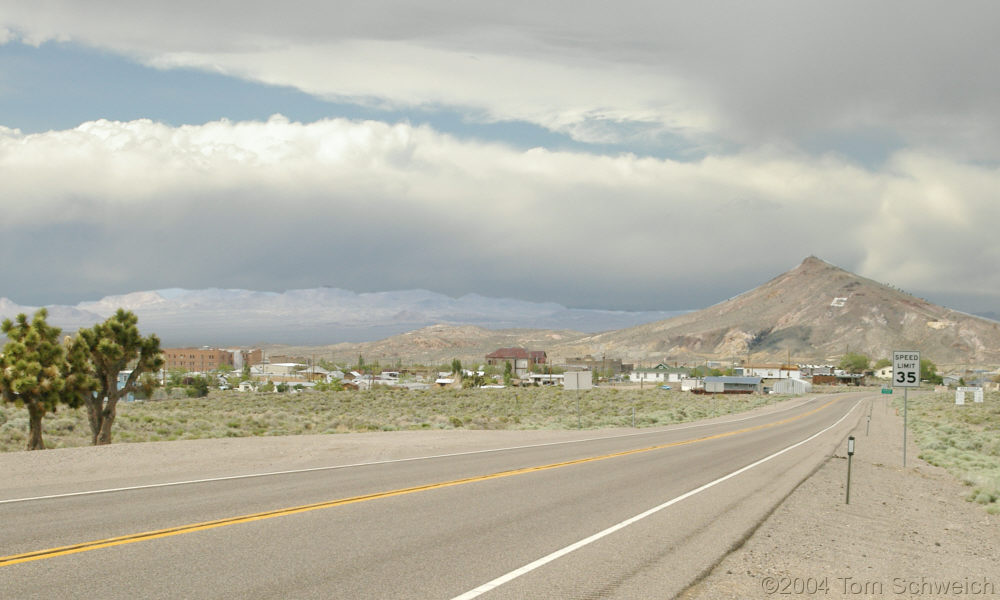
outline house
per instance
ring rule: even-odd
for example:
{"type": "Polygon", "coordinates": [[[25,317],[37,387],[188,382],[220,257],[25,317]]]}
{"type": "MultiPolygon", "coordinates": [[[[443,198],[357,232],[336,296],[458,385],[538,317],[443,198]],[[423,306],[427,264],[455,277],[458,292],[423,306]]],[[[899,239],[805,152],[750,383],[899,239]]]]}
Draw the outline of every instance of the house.
{"type": "Polygon", "coordinates": [[[567,358],[560,365],[571,370],[587,370],[604,374],[608,374],[615,375],[631,371],[635,365],[623,363],[621,358],[609,358],[605,356],[600,358],[596,358],[591,355],[580,357],[567,358]]]}
{"type": "Polygon", "coordinates": [[[879,379],[884,380],[892,380],[892,375],[893,369],[892,365],[888,365],[874,371],[874,376],[879,379]]]}
{"type": "Polygon", "coordinates": [[[438,377],[434,383],[436,387],[441,388],[454,387],[456,383],[455,379],[451,377],[438,377]]]}
{"type": "Polygon", "coordinates": [[[528,375],[528,381],[533,385],[549,386],[554,385],[559,385],[563,384],[565,376],[562,374],[545,374],[533,373],[528,375]]]}
{"type": "Polygon", "coordinates": [[[838,369],[833,375],[813,375],[812,379],[812,383],[818,385],[851,385],[860,386],[865,384],[865,374],[857,374],[847,373],[838,369]]]}
{"type": "Polygon", "coordinates": [[[275,363],[265,364],[265,372],[270,374],[281,375],[293,375],[305,370],[309,367],[304,364],[292,362],[286,362],[284,363],[275,363]]]}
{"type": "MultiPolygon", "coordinates": [[[[818,375],[833,375],[835,371],[835,367],[832,365],[799,365],[800,371],[802,376],[811,377],[818,375]]],[[[891,371],[889,376],[891,379],[891,371]]]]}
{"type": "MultiPolygon", "coordinates": [[[[131,375],[133,371],[131,370],[125,370],[118,373],[116,386],[117,390],[121,390],[127,383],[128,379],[131,375]]],[[[124,398],[126,402],[131,402],[135,400],[134,394],[130,392],[124,398]]]]}
{"type": "Polygon", "coordinates": [[[545,352],[537,350],[531,351],[518,347],[501,348],[491,353],[486,355],[486,364],[492,366],[497,366],[504,367],[506,363],[511,363],[512,373],[518,377],[522,377],[529,373],[534,366],[546,364],[547,357],[545,352]]]}
{"type": "Polygon", "coordinates": [[[331,382],[331,371],[315,365],[298,371],[297,373],[308,381],[317,382],[331,382]]]}
{"type": "Polygon", "coordinates": [[[721,393],[725,394],[734,393],[738,394],[761,393],[763,392],[762,378],[754,376],[744,376],[740,377],[732,376],[723,376],[719,377],[705,377],[703,393],[721,393]]]}
{"type": "Polygon", "coordinates": [[[802,373],[800,367],[796,365],[786,364],[764,364],[755,366],[748,365],[734,369],[734,374],[739,376],[758,377],[765,379],[784,379],[789,378],[798,379],[802,379],[802,373]]]}
{"type": "Polygon", "coordinates": [[[954,374],[944,375],[942,378],[942,385],[948,387],[952,387],[959,386],[964,379],[962,375],[954,374]]]}
{"type": "Polygon", "coordinates": [[[670,367],[662,362],[654,367],[648,368],[633,369],[629,374],[629,380],[633,382],[644,383],[678,383],[690,374],[690,369],[683,367],[670,367]]]}

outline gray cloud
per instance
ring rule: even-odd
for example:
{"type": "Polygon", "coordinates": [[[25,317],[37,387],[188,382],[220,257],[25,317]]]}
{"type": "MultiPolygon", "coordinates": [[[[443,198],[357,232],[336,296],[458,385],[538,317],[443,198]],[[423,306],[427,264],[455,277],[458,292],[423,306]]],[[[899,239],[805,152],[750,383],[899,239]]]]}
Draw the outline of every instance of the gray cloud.
{"type": "Polygon", "coordinates": [[[5,9],[0,24],[28,40],[68,39],[123,52],[161,66],[195,66],[267,82],[291,85],[324,97],[397,106],[442,105],[466,109],[490,119],[526,120],[593,142],[621,141],[659,135],[682,136],[697,147],[726,140],[744,145],[787,144],[864,135],[875,128],[905,144],[939,149],[963,158],[995,161],[1000,155],[1000,121],[994,109],[1000,102],[1000,47],[994,32],[1000,8],[992,2],[843,2],[832,4],[789,2],[664,3],[635,1],[615,4],[517,2],[492,5],[445,2],[300,2],[278,8],[273,2],[137,4],[106,1],[82,5],[64,0],[49,3],[49,11],[28,4],[5,9]]]}
{"type": "Polygon", "coordinates": [[[945,5],[925,2],[592,3],[302,2],[280,7],[272,2],[124,4],[107,0],[86,5],[65,1],[7,7],[0,11],[0,42],[67,40],[120,53],[159,68],[193,67],[300,89],[319,97],[390,107],[445,106],[471,119],[528,121],[586,142],[676,146],[690,161],[533,150],[458,140],[426,127],[332,120],[303,125],[278,118],[265,123],[214,122],[179,128],[146,121],[85,123],[76,129],[26,136],[0,129],[0,176],[5,181],[0,243],[5,255],[0,276],[19,302],[43,304],[145,288],[213,286],[273,290],[330,285],[362,291],[423,287],[455,295],[471,292],[605,308],[679,309],[703,306],[756,285],[812,254],[870,277],[980,310],[1000,306],[1000,245],[993,234],[1000,153],[1000,46],[993,30],[1000,8],[984,1],[945,5]]]}
{"type": "Polygon", "coordinates": [[[6,260],[0,271],[13,299],[22,303],[72,302],[61,290],[100,290],[100,294],[169,287],[233,287],[274,291],[327,285],[362,291],[421,288],[457,295],[474,292],[492,296],[556,301],[569,306],[665,310],[698,307],[746,290],[814,254],[872,277],[906,287],[972,291],[1000,288],[1000,276],[989,271],[1000,250],[991,229],[998,213],[991,192],[1000,182],[997,171],[915,153],[896,155],[886,172],[874,173],[831,158],[815,159],[771,153],[749,153],[690,162],[532,150],[458,140],[424,127],[338,120],[303,124],[276,117],[267,122],[218,122],[174,128],[146,121],[88,123],[75,130],[23,136],[9,131],[0,137],[0,173],[10,191],[0,232],[6,260]],[[968,272],[990,273],[963,287],[968,272]]]}

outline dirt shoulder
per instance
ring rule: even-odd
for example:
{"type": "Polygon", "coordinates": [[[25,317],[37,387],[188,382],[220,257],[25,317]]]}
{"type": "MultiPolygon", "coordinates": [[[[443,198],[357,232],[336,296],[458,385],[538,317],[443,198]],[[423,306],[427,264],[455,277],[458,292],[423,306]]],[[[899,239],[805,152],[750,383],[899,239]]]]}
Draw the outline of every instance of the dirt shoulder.
{"type": "Polygon", "coordinates": [[[850,504],[845,504],[847,467],[846,445],[788,497],[741,547],[729,554],[701,581],[681,595],[684,600],[810,597],[837,598],[944,598],[958,595],[983,598],[1000,598],[1000,516],[988,514],[982,506],[965,500],[971,490],[945,471],[921,461],[911,436],[907,451],[907,468],[902,468],[902,418],[880,397],[871,407],[870,433],[866,434],[866,418],[854,432],[857,447],[852,463],[850,504]]]}

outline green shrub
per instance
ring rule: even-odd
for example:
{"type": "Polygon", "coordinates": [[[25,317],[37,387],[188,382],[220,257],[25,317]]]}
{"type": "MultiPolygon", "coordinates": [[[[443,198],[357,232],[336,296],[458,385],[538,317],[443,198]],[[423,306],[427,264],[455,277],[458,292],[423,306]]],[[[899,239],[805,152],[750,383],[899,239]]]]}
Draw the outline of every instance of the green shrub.
{"type": "MultiPolygon", "coordinates": [[[[165,399],[161,401],[124,403],[119,405],[114,442],[125,442],[222,437],[453,428],[478,429],[575,429],[578,423],[577,402],[580,408],[579,420],[585,428],[631,427],[633,406],[638,426],[664,425],[750,409],[785,398],[774,395],[719,399],[676,391],[597,388],[586,392],[567,392],[557,388],[540,387],[511,389],[413,390],[386,388],[370,391],[330,391],[291,395],[212,390],[207,397],[165,399]]],[[[47,443],[54,447],[82,446],[90,443],[89,423],[82,409],[61,409],[57,417],[51,416],[44,421],[47,443]]],[[[0,405],[0,450],[21,450],[26,440],[27,412],[8,405],[0,405]]]]}
{"type": "MultiPolygon", "coordinates": [[[[969,501],[985,505],[995,515],[997,510],[1000,495],[1000,440],[995,432],[1000,420],[1000,394],[995,393],[987,394],[984,402],[955,406],[952,393],[923,394],[918,401],[909,402],[908,414],[915,441],[921,449],[920,457],[929,463],[944,468],[974,490],[966,497],[969,501]]],[[[896,405],[901,409],[901,399],[896,399],[896,405]]]]}

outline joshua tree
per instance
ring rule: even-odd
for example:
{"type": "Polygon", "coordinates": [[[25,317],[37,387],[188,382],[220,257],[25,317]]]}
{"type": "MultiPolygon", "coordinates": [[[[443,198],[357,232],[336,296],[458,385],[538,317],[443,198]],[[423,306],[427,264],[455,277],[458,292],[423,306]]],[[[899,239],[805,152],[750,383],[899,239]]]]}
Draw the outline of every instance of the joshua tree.
{"type": "Polygon", "coordinates": [[[47,312],[44,308],[37,311],[29,323],[26,314],[18,314],[16,321],[4,320],[2,330],[9,340],[0,359],[0,392],[5,401],[26,407],[29,414],[29,429],[28,450],[45,449],[42,433],[42,419],[49,412],[56,412],[59,403],[78,408],[91,393],[97,383],[88,374],[87,354],[81,340],[67,338],[65,345],[59,343],[60,329],[46,324],[47,312]]]}
{"type": "Polygon", "coordinates": [[[111,444],[111,430],[116,414],[117,403],[123,397],[136,391],[142,374],[159,370],[163,366],[159,338],[155,335],[141,337],[137,325],[137,318],[132,312],[119,309],[113,316],[89,329],[81,329],[79,333],[89,353],[94,374],[98,382],[98,393],[87,397],[88,416],[92,432],[93,445],[111,444]],[[119,387],[119,375],[131,364],[132,368],[123,384],[119,387]]]}

